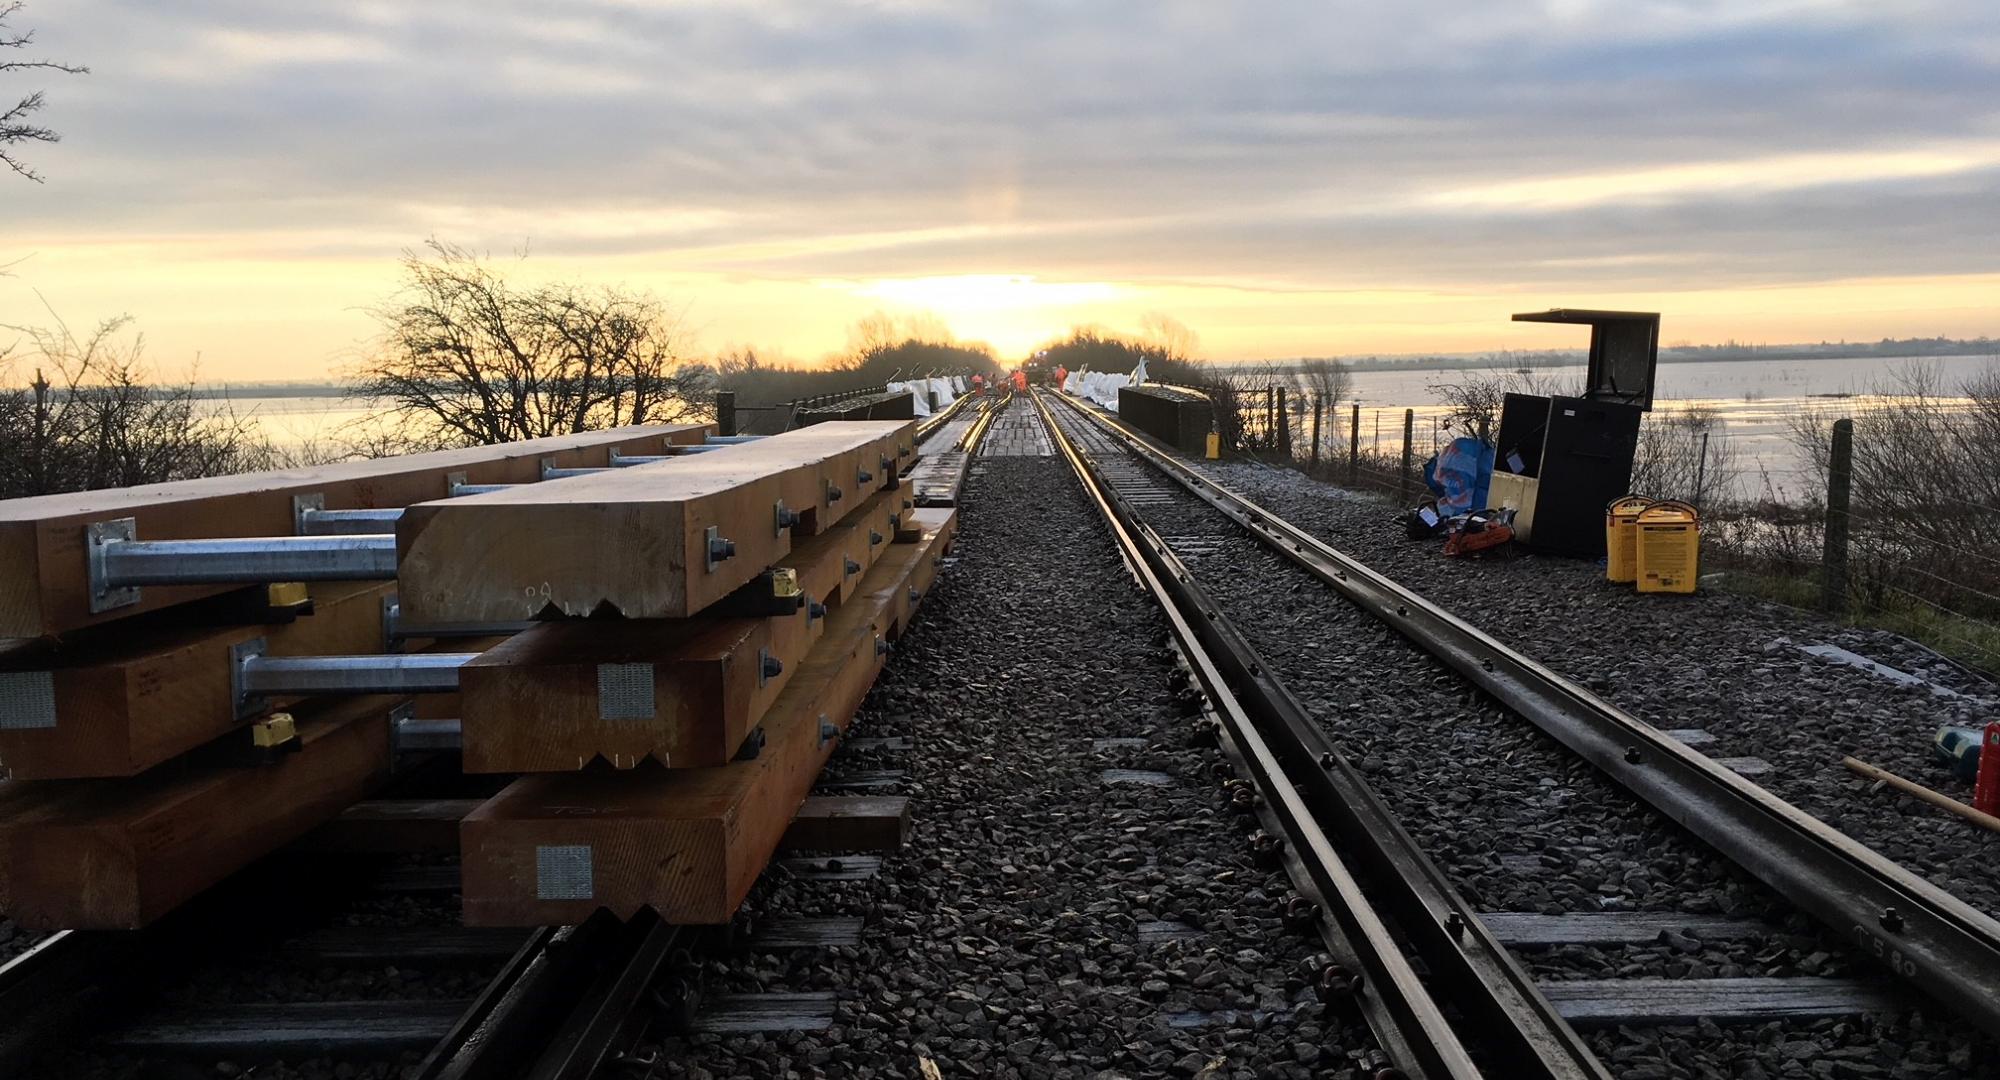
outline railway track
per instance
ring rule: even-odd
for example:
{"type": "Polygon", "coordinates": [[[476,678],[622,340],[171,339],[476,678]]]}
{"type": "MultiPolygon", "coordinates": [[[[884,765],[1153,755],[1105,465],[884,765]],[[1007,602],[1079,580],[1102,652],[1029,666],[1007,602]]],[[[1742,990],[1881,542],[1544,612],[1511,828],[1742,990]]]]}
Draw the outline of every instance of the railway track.
{"type": "MultiPolygon", "coordinates": [[[[1580,1038],[1576,1029],[1654,1028],[1758,1023],[1773,1032],[1899,1009],[1898,984],[1922,989],[1992,1031],[1996,925],[1981,914],[1241,498],[1220,488],[1108,419],[1065,400],[1038,396],[1037,406],[1146,585],[1173,615],[1177,636],[1199,643],[1189,662],[1220,703],[1234,693],[1278,761],[1259,785],[1283,802],[1292,783],[1361,883],[1395,941],[1379,951],[1415,959],[1437,1014],[1449,1015],[1472,1064],[1399,1055],[1406,1069],[1427,1075],[1598,1076],[1626,1047],[1658,1036],[1580,1038]],[[1551,820],[1524,825],[1529,849],[1502,853],[1510,841],[1479,827],[1522,789],[1476,770],[1449,768],[1467,740],[1504,742],[1510,769],[1541,775],[1527,795],[1551,820]],[[1664,861],[1719,886],[1735,903],[1716,906],[1681,882],[1646,873],[1664,861]]],[[[1413,1048],[1413,1039],[1374,1020],[1385,1045],[1413,1048]]],[[[1314,852],[1306,867],[1328,896],[1327,877],[1314,852]]],[[[1388,1017],[1406,1024],[1416,1008],[1396,1007],[1388,1017]]]]}

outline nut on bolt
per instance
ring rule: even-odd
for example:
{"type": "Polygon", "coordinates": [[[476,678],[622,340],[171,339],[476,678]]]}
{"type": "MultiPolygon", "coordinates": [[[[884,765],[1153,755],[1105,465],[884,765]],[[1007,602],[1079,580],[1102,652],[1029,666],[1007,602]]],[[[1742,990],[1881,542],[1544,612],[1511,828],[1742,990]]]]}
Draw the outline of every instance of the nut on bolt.
{"type": "Polygon", "coordinates": [[[1295,930],[1308,930],[1315,926],[1321,917],[1319,905],[1298,894],[1291,894],[1287,900],[1283,914],[1284,923],[1295,930]]]}
{"type": "Polygon", "coordinates": [[[1331,1005],[1349,1000],[1353,994],[1353,976],[1343,967],[1336,963],[1327,963],[1319,970],[1315,985],[1316,995],[1322,1004],[1331,1005]]]}
{"type": "Polygon", "coordinates": [[[1266,867],[1278,864],[1282,859],[1285,846],[1283,839],[1260,830],[1251,837],[1251,853],[1256,862],[1266,867]]]}
{"type": "Polygon", "coordinates": [[[874,474],[864,469],[857,471],[857,485],[865,485],[873,481],[874,474]]]}
{"type": "Polygon", "coordinates": [[[828,484],[826,494],[828,502],[839,502],[843,497],[842,489],[837,486],[832,484],[828,484]]]}
{"type": "Polygon", "coordinates": [[[761,672],[767,678],[775,677],[783,673],[784,667],[782,659],[767,654],[761,658],[761,672]]]}
{"type": "Polygon", "coordinates": [[[720,562],[734,557],[737,552],[736,544],[733,540],[726,538],[716,538],[710,541],[709,554],[712,561],[720,562]]]}
{"type": "Polygon", "coordinates": [[[827,610],[823,602],[816,601],[810,601],[807,607],[809,620],[814,620],[826,617],[827,610]]]}
{"type": "Polygon", "coordinates": [[[1237,813],[1246,815],[1255,813],[1258,800],[1255,790],[1246,785],[1235,788],[1231,795],[1231,806],[1237,813]]]}
{"type": "Polygon", "coordinates": [[[799,513],[779,503],[776,508],[776,516],[777,526],[781,529],[787,529],[797,526],[801,520],[799,513]]]}
{"type": "Polygon", "coordinates": [[[875,640],[875,651],[878,656],[886,656],[892,651],[893,647],[890,642],[878,636],[875,640]]]}

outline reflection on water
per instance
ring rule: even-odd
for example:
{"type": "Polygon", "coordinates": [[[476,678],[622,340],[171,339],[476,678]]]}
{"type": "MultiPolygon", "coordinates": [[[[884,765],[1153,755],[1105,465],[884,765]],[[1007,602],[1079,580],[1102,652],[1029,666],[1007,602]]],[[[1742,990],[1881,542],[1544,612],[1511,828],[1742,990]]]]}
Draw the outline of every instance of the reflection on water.
{"type": "Polygon", "coordinates": [[[196,403],[219,413],[227,409],[237,417],[251,419],[260,433],[280,450],[295,451],[309,445],[325,445],[339,440],[343,427],[380,412],[380,403],[372,399],[324,396],[270,397],[237,396],[226,399],[203,399],[196,403]]]}
{"type": "MultiPolygon", "coordinates": [[[[1966,378],[1995,365],[1995,358],[1959,356],[1762,361],[1710,361],[1660,364],[1657,379],[1655,411],[1704,405],[1718,412],[1723,426],[1716,437],[1728,440],[1739,471],[1735,495],[1762,496],[1767,478],[1778,496],[1800,493],[1810,481],[1806,460],[1790,439],[1792,420],[1806,410],[1823,410],[1837,416],[1866,405],[1870,393],[1895,387],[1901,379],[1920,372],[1935,375],[1944,392],[1952,392],[1966,378]]],[[[1400,452],[1402,410],[1415,409],[1415,443],[1425,456],[1451,434],[1440,430],[1441,408],[1432,386],[1507,371],[1503,369],[1352,372],[1348,396],[1361,404],[1362,448],[1400,452]]],[[[1583,384],[1584,365],[1535,368],[1537,381],[1559,392],[1573,392],[1583,384]]],[[[1348,406],[1343,402],[1341,435],[1344,444],[1348,406]]]]}
{"type": "MultiPolygon", "coordinates": [[[[1700,404],[1714,408],[1722,418],[1720,437],[1730,441],[1738,466],[1737,495],[1762,495],[1766,476],[1779,495],[1800,491],[1808,480],[1805,460],[1789,439],[1791,419],[1809,408],[1839,413],[1866,403],[1865,394],[1895,386],[1898,379],[1919,371],[1933,373],[1946,390],[1996,363],[1995,357],[1960,357],[1667,362],[1659,365],[1656,410],[1700,404]]],[[[1433,385],[1494,373],[1493,369],[1368,371],[1351,373],[1349,399],[1342,402],[1341,419],[1323,436],[1331,443],[1337,430],[1343,446],[1351,401],[1361,404],[1361,439],[1364,449],[1400,450],[1402,410],[1414,408],[1416,448],[1426,457],[1445,437],[1433,385]]],[[[329,397],[238,397],[222,403],[249,417],[272,442],[285,450],[338,441],[341,427],[378,412],[380,405],[369,399],[329,397]]],[[[1537,378],[1562,392],[1580,387],[1584,368],[1581,364],[1536,369],[1537,378]]]]}

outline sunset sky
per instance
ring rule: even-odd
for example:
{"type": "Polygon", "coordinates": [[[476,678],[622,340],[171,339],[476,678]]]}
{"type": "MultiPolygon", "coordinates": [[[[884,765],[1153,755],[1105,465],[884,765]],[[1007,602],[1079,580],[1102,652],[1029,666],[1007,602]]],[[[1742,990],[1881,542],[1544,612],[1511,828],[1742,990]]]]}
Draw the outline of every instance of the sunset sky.
{"type": "Polygon", "coordinates": [[[842,347],[853,322],[872,312],[933,314],[958,335],[1015,355],[1077,323],[1132,330],[1147,311],[1169,313],[1197,331],[1209,356],[1227,359],[1576,345],[1572,332],[1507,323],[1509,312],[1562,305],[1662,310],[1669,341],[1866,339],[1917,334],[2000,335],[2000,4],[1989,0],[1671,0],[931,3],[924,0],[569,0],[557,3],[324,0],[32,0],[13,25],[38,29],[36,54],[91,66],[89,76],[0,75],[0,98],[45,87],[60,145],[18,148],[47,183],[0,175],[0,324],[46,323],[45,302],[74,325],[129,311],[161,366],[223,379],[319,377],[359,357],[372,331],[365,309],[394,289],[398,253],[434,236],[506,257],[530,249],[518,272],[645,287],[684,308],[701,350],[740,346],[810,362],[842,347]]]}

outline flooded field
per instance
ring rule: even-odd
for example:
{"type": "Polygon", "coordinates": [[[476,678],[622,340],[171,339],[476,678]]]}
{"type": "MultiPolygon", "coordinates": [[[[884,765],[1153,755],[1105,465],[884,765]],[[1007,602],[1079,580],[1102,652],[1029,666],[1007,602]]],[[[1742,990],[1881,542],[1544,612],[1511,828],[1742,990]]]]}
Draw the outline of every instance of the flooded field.
{"type": "MultiPolygon", "coordinates": [[[[1918,371],[1934,375],[1946,389],[1957,386],[1963,379],[2000,362],[1997,358],[1960,356],[1766,361],[1762,360],[1664,363],[1659,368],[1656,410],[1668,410],[1700,404],[1720,412],[1724,425],[1719,435],[1733,446],[1738,473],[1734,494],[1748,496],[1764,495],[1767,483],[1777,496],[1795,492],[1806,482],[1804,460],[1790,439],[1792,419],[1811,409],[1840,415],[1918,371]]],[[[1364,449],[1399,450],[1403,409],[1414,408],[1418,452],[1426,457],[1447,434],[1438,425],[1443,411],[1433,387],[1471,377],[1493,374],[1493,369],[1416,369],[1354,372],[1338,426],[1329,418],[1326,439],[1331,443],[1337,430],[1343,446],[1352,401],[1361,405],[1361,438],[1364,449]]],[[[366,399],[319,396],[237,397],[228,402],[238,415],[252,417],[274,444],[287,449],[339,440],[342,427],[375,413],[379,406],[366,399]]],[[[1535,368],[1535,378],[1561,392],[1580,386],[1584,368],[1580,365],[1535,368]]]]}
{"type": "MultiPolygon", "coordinates": [[[[1933,374],[1948,391],[1967,378],[2000,362],[1993,357],[1956,356],[1766,361],[1761,360],[1665,363],[1659,366],[1655,411],[1702,405],[1719,412],[1724,426],[1718,436],[1732,444],[1737,472],[1734,495],[1756,497],[1765,493],[1767,483],[1780,498],[1806,484],[1806,462],[1790,438],[1793,419],[1811,410],[1841,416],[1915,373],[1933,374]]],[[[1384,451],[1399,450],[1403,409],[1416,409],[1416,443],[1426,456],[1445,435],[1438,425],[1443,410],[1432,387],[1494,372],[1490,369],[1366,371],[1351,374],[1350,397],[1361,404],[1361,438],[1364,449],[1379,445],[1384,451]]],[[[1585,369],[1578,365],[1535,368],[1535,378],[1563,393],[1580,387],[1585,369]]]]}

